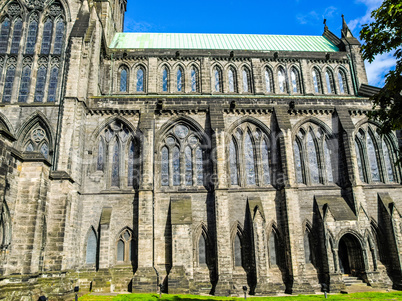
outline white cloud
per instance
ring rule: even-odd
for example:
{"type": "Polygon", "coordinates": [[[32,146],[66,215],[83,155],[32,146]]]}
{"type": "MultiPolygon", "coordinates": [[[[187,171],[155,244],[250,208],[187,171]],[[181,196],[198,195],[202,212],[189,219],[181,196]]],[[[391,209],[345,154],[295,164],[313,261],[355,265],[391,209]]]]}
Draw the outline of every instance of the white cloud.
{"type": "Polygon", "coordinates": [[[321,23],[324,18],[332,18],[332,17],[337,9],[337,8],[333,6],[329,6],[321,13],[317,13],[317,12],[313,10],[306,14],[298,14],[296,17],[300,24],[304,24],[311,23],[316,24],[319,20],[321,23]]]}
{"type": "Polygon", "coordinates": [[[365,62],[365,65],[369,84],[375,86],[379,87],[383,87],[385,82],[385,76],[391,68],[392,69],[396,64],[396,60],[392,53],[385,53],[387,54],[377,55],[372,63],[365,62]]]}
{"type": "Polygon", "coordinates": [[[148,32],[152,30],[157,31],[156,26],[153,24],[143,21],[138,21],[138,22],[130,18],[126,18],[125,21],[125,31],[128,32],[148,32]]]}
{"type": "Polygon", "coordinates": [[[376,9],[381,5],[383,1],[381,0],[357,0],[356,2],[364,4],[367,6],[366,14],[356,19],[349,21],[348,28],[353,32],[354,32],[356,28],[359,32],[362,25],[367,23],[371,21],[372,20],[371,16],[371,12],[375,9],[376,9]]]}

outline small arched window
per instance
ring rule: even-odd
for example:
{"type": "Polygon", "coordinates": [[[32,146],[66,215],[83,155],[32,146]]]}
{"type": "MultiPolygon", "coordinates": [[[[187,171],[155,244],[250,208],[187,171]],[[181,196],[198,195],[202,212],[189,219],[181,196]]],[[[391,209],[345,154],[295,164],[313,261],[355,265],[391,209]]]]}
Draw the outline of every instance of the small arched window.
{"type": "Polygon", "coordinates": [[[42,102],[44,97],[46,80],[47,74],[47,69],[44,65],[40,66],[37,72],[37,79],[35,92],[34,101],[37,102],[42,102]]]}
{"type": "Polygon", "coordinates": [[[57,66],[53,66],[50,73],[49,86],[48,93],[48,97],[47,101],[50,102],[55,102],[56,100],[57,89],[58,83],[58,77],[59,69],[57,66]]]}
{"type": "Polygon", "coordinates": [[[255,161],[254,146],[249,132],[247,132],[245,137],[244,144],[244,155],[245,167],[246,181],[247,185],[255,185],[256,183],[255,168],[255,161]]]}
{"type": "Polygon", "coordinates": [[[90,232],[87,239],[86,252],[86,263],[89,264],[95,264],[97,259],[97,237],[94,230],[91,228],[90,232]]]}
{"type": "Polygon", "coordinates": [[[276,235],[274,231],[271,231],[271,233],[269,237],[268,244],[269,259],[270,267],[274,267],[278,265],[278,259],[277,248],[278,248],[277,244],[277,239],[276,235]]]}
{"type": "Polygon", "coordinates": [[[51,43],[52,39],[53,23],[53,21],[49,18],[48,18],[44,25],[43,30],[42,42],[41,47],[41,54],[48,55],[50,52],[51,43]]]}
{"type": "Polygon", "coordinates": [[[183,88],[183,72],[182,68],[178,68],[177,73],[177,92],[182,92],[183,88]]]}
{"type": "Polygon", "coordinates": [[[301,91],[300,87],[300,83],[299,72],[294,68],[291,69],[291,74],[292,92],[295,93],[300,93],[301,91]]]}
{"type": "Polygon", "coordinates": [[[320,94],[322,93],[321,84],[321,79],[320,74],[318,70],[314,68],[312,72],[312,74],[314,89],[315,93],[320,94]]]}
{"type": "Polygon", "coordinates": [[[214,91],[217,92],[222,92],[222,73],[219,67],[215,67],[213,71],[214,85],[214,91]]]}
{"type": "Polygon", "coordinates": [[[279,89],[280,93],[285,93],[286,89],[286,82],[285,71],[281,66],[278,70],[278,77],[279,89]]]}
{"type": "Polygon", "coordinates": [[[339,69],[338,74],[339,90],[341,94],[347,94],[349,93],[348,88],[346,77],[346,75],[344,71],[339,69]]]}
{"type": "Polygon", "coordinates": [[[10,54],[18,54],[21,41],[23,24],[22,20],[19,18],[18,18],[14,21],[13,37],[12,38],[10,54]]]}
{"type": "Polygon", "coordinates": [[[198,73],[195,67],[192,67],[190,72],[191,80],[191,91],[194,92],[198,92],[198,73]]]}
{"type": "Polygon", "coordinates": [[[248,69],[244,68],[242,72],[243,84],[243,92],[252,92],[251,89],[251,78],[250,71],[248,69]]]}
{"type": "Polygon", "coordinates": [[[333,75],[331,71],[327,69],[325,73],[326,80],[327,92],[329,94],[335,94],[335,90],[333,78],[333,75]]]}
{"type": "Polygon", "coordinates": [[[126,92],[128,91],[127,87],[128,81],[128,71],[126,67],[122,67],[120,71],[120,92],[126,92]]]}
{"type": "Polygon", "coordinates": [[[38,22],[35,20],[33,20],[29,23],[28,30],[27,38],[26,43],[26,54],[33,54],[35,50],[35,47],[37,38],[38,22]]]}
{"type": "Polygon", "coordinates": [[[168,71],[166,67],[163,67],[162,72],[162,90],[163,92],[167,92],[168,90],[168,71]]]}
{"type": "Polygon", "coordinates": [[[10,25],[10,20],[9,18],[5,18],[1,24],[0,37],[0,53],[5,53],[7,52],[8,44],[9,37],[11,24],[10,25]]]}
{"type": "Polygon", "coordinates": [[[377,150],[377,145],[374,144],[372,135],[369,131],[366,136],[366,140],[367,150],[368,160],[371,172],[371,177],[373,182],[379,182],[380,180],[379,166],[378,163],[377,153],[376,148],[377,150]]]}
{"type": "Polygon", "coordinates": [[[266,68],[265,71],[265,88],[267,93],[271,93],[273,92],[273,88],[272,71],[268,68],[266,68]]]}
{"type": "Polygon", "coordinates": [[[137,71],[137,78],[136,91],[139,92],[144,92],[144,71],[142,67],[140,67],[137,71]]]}
{"type": "Polygon", "coordinates": [[[235,87],[236,83],[235,76],[235,70],[234,72],[233,68],[229,68],[228,73],[228,82],[229,92],[235,92],[235,87]]]}
{"type": "Polygon", "coordinates": [[[238,234],[235,236],[234,243],[233,251],[234,255],[234,266],[237,267],[241,267],[242,265],[242,252],[241,241],[239,236],[238,234]]]}
{"type": "Polygon", "coordinates": [[[7,69],[5,79],[3,94],[3,98],[2,101],[5,102],[10,102],[11,100],[12,93],[14,80],[15,76],[15,67],[13,66],[9,66],[7,69]]]}
{"type": "Polygon", "coordinates": [[[305,263],[313,263],[312,257],[311,246],[310,238],[310,234],[308,230],[306,230],[304,236],[304,249],[305,259],[305,263]]]}
{"type": "Polygon", "coordinates": [[[117,242],[117,248],[116,261],[120,263],[125,262],[130,262],[132,259],[132,241],[133,243],[132,236],[132,232],[126,229],[121,233],[117,242]]]}
{"type": "Polygon", "coordinates": [[[116,140],[114,144],[112,160],[111,182],[111,185],[117,187],[121,186],[120,185],[120,146],[118,141],[116,140]]]}
{"type": "Polygon", "coordinates": [[[64,21],[63,19],[59,19],[56,24],[56,31],[54,44],[53,53],[57,55],[60,55],[62,52],[63,47],[64,43],[65,27],[64,21]]]}
{"type": "Polygon", "coordinates": [[[21,83],[20,84],[19,96],[18,101],[21,102],[27,102],[28,95],[29,93],[31,78],[31,67],[29,66],[25,66],[22,71],[21,83]]]}
{"type": "Polygon", "coordinates": [[[203,235],[201,235],[199,239],[198,246],[198,253],[199,265],[205,265],[207,264],[206,241],[203,235]]]}
{"type": "Polygon", "coordinates": [[[230,158],[230,171],[231,181],[231,185],[238,185],[238,174],[237,155],[237,151],[235,143],[233,138],[232,140],[231,138],[229,150],[230,154],[229,156],[230,158]]]}

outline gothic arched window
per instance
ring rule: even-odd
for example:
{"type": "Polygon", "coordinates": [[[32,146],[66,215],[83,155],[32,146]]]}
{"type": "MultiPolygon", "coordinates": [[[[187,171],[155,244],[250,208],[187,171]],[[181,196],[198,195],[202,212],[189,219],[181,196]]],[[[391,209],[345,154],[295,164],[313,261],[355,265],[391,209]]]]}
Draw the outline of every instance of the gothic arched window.
{"type": "Polygon", "coordinates": [[[233,246],[234,260],[234,266],[237,267],[242,267],[242,247],[241,240],[238,233],[237,235],[236,233],[233,246]]]}
{"type": "Polygon", "coordinates": [[[97,166],[97,170],[103,171],[104,170],[104,166],[105,160],[104,162],[105,156],[105,143],[102,137],[99,139],[98,148],[97,166]]]}
{"type": "Polygon", "coordinates": [[[338,74],[339,90],[341,94],[347,94],[349,93],[348,88],[346,77],[346,73],[342,70],[340,70],[339,69],[338,74]]]}
{"type": "Polygon", "coordinates": [[[328,182],[333,182],[333,174],[332,167],[331,152],[330,148],[329,148],[327,139],[326,138],[323,145],[324,151],[324,155],[326,171],[327,178],[328,182]]]}
{"type": "Polygon", "coordinates": [[[320,183],[320,178],[319,171],[318,160],[317,156],[318,154],[315,140],[312,135],[311,131],[309,131],[307,135],[307,151],[310,174],[310,177],[311,183],[316,184],[320,183]]]}
{"type": "Polygon", "coordinates": [[[163,67],[162,72],[162,90],[163,92],[167,92],[168,90],[168,72],[167,67],[163,67]]]}
{"type": "Polygon", "coordinates": [[[35,91],[34,101],[37,102],[42,102],[44,97],[46,80],[47,73],[47,69],[44,65],[40,66],[37,72],[37,79],[35,91]]]}
{"type": "MultiPolygon", "coordinates": [[[[32,20],[31,20],[28,27],[28,31],[26,43],[26,54],[33,54],[35,50],[35,47],[37,38],[38,22],[34,19],[32,20]]],[[[35,17],[34,15],[33,18],[35,17]]]]}
{"type": "Polygon", "coordinates": [[[214,92],[222,92],[222,73],[219,67],[216,66],[213,70],[213,76],[214,92]]]}
{"type": "Polygon", "coordinates": [[[56,28],[55,39],[54,43],[53,54],[60,55],[62,52],[63,47],[64,43],[65,27],[64,21],[63,19],[59,19],[56,24],[56,28]]]}
{"type": "Polygon", "coordinates": [[[233,68],[229,68],[228,73],[228,82],[229,92],[235,92],[236,81],[235,70],[234,72],[233,68]]]}
{"type": "Polygon", "coordinates": [[[285,71],[281,66],[278,70],[278,77],[279,89],[280,93],[285,93],[286,91],[286,80],[285,71]]]}
{"type": "Polygon", "coordinates": [[[335,88],[334,86],[333,75],[332,73],[328,68],[325,73],[326,80],[327,92],[329,94],[335,94],[335,88]]]}
{"type": "Polygon", "coordinates": [[[51,69],[49,82],[48,97],[47,101],[50,102],[54,102],[56,101],[56,97],[58,82],[58,77],[59,69],[57,66],[53,66],[51,69]]]}
{"type": "Polygon", "coordinates": [[[268,244],[269,259],[270,267],[274,267],[278,265],[279,258],[278,257],[279,254],[277,254],[278,244],[276,235],[275,231],[271,231],[271,233],[269,237],[268,244]]]}
{"type": "Polygon", "coordinates": [[[267,93],[271,93],[274,92],[273,89],[273,82],[272,78],[273,78],[271,69],[267,68],[265,68],[265,73],[264,71],[265,79],[265,90],[267,93]]]}
{"type": "Polygon", "coordinates": [[[201,234],[198,243],[198,261],[199,265],[206,265],[207,263],[207,256],[206,241],[204,236],[202,235],[201,234]]]}
{"type": "Polygon", "coordinates": [[[31,78],[31,67],[29,66],[25,66],[22,71],[22,75],[20,85],[19,96],[18,101],[21,102],[27,102],[28,95],[29,93],[31,78]]]}
{"type": "Polygon", "coordinates": [[[168,131],[167,136],[161,149],[161,186],[199,186],[203,185],[204,178],[203,163],[203,152],[200,138],[197,133],[190,129],[187,125],[179,123],[173,127],[168,131]]]}
{"type": "Polygon", "coordinates": [[[132,255],[132,243],[133,241],[132,236],[132,232],[127,229],[125,229],[119,236],[116,246],[117,248],[116,261],[119,263],[132,261],[133,256],[132,255]]]}
{"type": "Polygon", "coordinates": [[[120,90],[118,91],[123,92],[127,92],[128,90],[128,69],[125,67],[121,67],[120,72],[120,86],[119,84],[120,90]]]}
{"type": "Polygon", "coordinates": [[[137,78],[136,91],[139,92],[144,92],[144,70],[141,66],[137,71],[137,78]]]}
{"type": "Polygon", "coordinates": [[[11,24],[9,18],[5,18],[2,22],[1,24],[0,35],[0,53],[6,53],[8,48],[8,43],[10,31],[11,24]]]}
{"type": "Polygon", "coordinates": [[[11,100],[12,93],[14,80],[15,74],[15,67],[12,65],[7,68],[7,69],[5,78],[3,94],[3,98],[2,101],[5,102],[10,102],[11,100]]]}
{"type": "Polygon", "coordinates": [[[370,166],[371,176],[372,181],[377,182],[381,181],[380,180],[380,175],[378,162],[377,153],[377,145],[375,145],[373,140],[372,133],[371,134],[370,132],[366,134],[366,139],[367,153],[369,165],[370,166]]]}
{"type": "Polygon", "coordinates": [[[48,18],[45,23],[43,28],[43,32],[41,48],[41,54],[43,54],[48,55],[50,52],[52,37],[53,27],[53,23],[52,19],[48,18]]]}
{"type": "Polygon", "coordinates": [[[291,76],[292,92],[295,93],[301,93],[300,83],[300,79],[298,70],[296,68],[292,68],[291,71],[291,76]]]}
{"type": "Polygon", "coordinates": [[[361,143],[362,142],[357,139],[359,138],[356,138],[355,141],[355,148],[357,161],[359,176],[361,181],[363,182],[367,182],[367,180],[365,178],[364,167],[362,157],[363,159],[363,151],[361,143]]]}
{"type": "Polygon", "coordinates": [[[23,140],[23,147],[24,145],[23,151],[30,152],[40,152],[47,159],[49,158],[50,148],[49,150],[50,144],[49,137],[47,133],[44,129],[43,123],[39,122],[38,123],[34,125],[31,129],[25,136],[23,140]]]}
{"type": "Polygon", "coordinates": [[[86,264],[95,264],[97,259],[97,237],[95,231],[91,228],[87,239],[86,250],[86,264]]]}
{"type": "Polygon", "coordinates": [[[245,67],[242,71],[243,88],[243,92],[252,92],[251,85],[251,76],[250,71],[246,68],[245,67]]]}
{"type": "Polygon", "coordinates": [[[234,138],[230,141],[229,153],[230,165],[231,185],[238,185],[238,173],[237,154],[237,150],[235,145],[234,138]]]}
{"type": "Polygon", "coordinates": [[[182,92],[183,90],[183,85],[184,81],[183,76],[183,72],[182,68],[179,67],[177,71],[177,92],[182,92]]]}
{"type": "Polygon", "coordinates": [[[192,67],[190,72],[191,80],[191,91],[194,92],[198,92],[198,73],[196,68],[194,67],[192,67]]]}
{"type": "Polygon", "coordinates": [[[313,84],[315,93],[320,94],[322,93],[321,84],[321,77],[319,72],[315,67],[312,72],[313,84]]]}
{"type": "Polygon", "coordinates": [[[269,153],[268,144],[266,140],[264,139],[262,140],[261,149],[262,167],[263,167],[262,172],[263,170],[263,183],[267,185],[271,183],[270,176],[269,157],[269,153]]]}
{"type": "Polygon", "coordinates": [[[304,183],[302,169],[302,164],[301,153],[300,144],[297,138],[297,140],[294,141],[294,153],[295,161],[296,179],[297,183],[304,183]]]}
{"type": "Polygon", "coordinates": [[[117,187],[121,186],[120,185],[120,155],[121,157],[120,150],[120,146],[118,140],[116,140],[114,144],[113,150],[112,161],[111,181],[111,185],[117,187]]]}
{"type": "Polygon", "coordinates": [[[386,173],[388,176],[389,183],[390,182],[394,182],[395,177],[394,176],[393,165],[392,152],[390,151],[389,144],[384,140],[386,139],[382,139],[382,148],[385,165],[386,173]]]}
{"type": "Polygon", "coordinates": [[[18,54],[21,41],[23,24],[22,20],[19,18],[17,18],[14,22],[13,31],[13,35],[11,44],[11,48],[10,53],[13,54],[18,54]]]}
{"type": "Polygon", "coordinates": [[[245,167],[246,181],[247,185],[255,185],[256,183],[255,165],[255,157],[253,143],[251,139],[250,134],[251,133],[247,132],[245,137],[244,144],[244,155],[245,167]]]}
{"type": "Polygon", "coordinates": [[[311,246],[311,235],[308,230],[306,230],[304,236],[304,249],[305,259],[305,263],[313,263],[312,253],[311,246]]]}
{"type": "Polygon", "coordinates": [[[0,216],[0,250],[3,250],[7,249],[11,242],[12,228],[11,229],[12,226],[10,214],[7,204],[5,200],[3,200],[2,209],[0,216]]]}

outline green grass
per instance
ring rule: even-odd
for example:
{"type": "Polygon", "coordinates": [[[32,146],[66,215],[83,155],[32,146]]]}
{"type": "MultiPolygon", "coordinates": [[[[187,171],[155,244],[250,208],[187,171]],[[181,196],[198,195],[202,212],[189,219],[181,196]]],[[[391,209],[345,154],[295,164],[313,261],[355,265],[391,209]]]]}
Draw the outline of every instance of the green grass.
{"type": "MultiPolygon", "coordinates": [[[[402,300],[402,292],[378,293],[380,292],[368,292],[364,293],[344,294],[328,295],[328,300],[341,301],[345,300],[374,301],[381,301],[402,300]]],[[[96,296],[87,294],[79,298],[80,301],[129,301],[133,300],[140,301],[155,301],[159,299],[159,294],[124,294],[116,296],[96,296]]],[[[174,301],[213,301],[211,300],[220,301],[225,301],[229,300],[236,301],[244,300],[244,298],[230,297],[220,297],[188,295],[173,295],[163,294],[161,300],[174,301]]],[[[254,301],[297,301],[302,300],[308,301],[321,300],[325,300],[324,295],[297,295],[299,296],[279,297],[248,297],[247,300],[254,301]]]]}

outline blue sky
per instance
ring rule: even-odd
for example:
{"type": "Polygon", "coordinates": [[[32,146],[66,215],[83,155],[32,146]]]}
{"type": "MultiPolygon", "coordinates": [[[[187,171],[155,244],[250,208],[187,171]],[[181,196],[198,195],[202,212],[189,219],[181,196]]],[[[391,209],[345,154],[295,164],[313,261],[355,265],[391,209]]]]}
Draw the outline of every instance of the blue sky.
{"type": "MultiPolygon", "coordinates": [[[[344,14],[345,18],[355,37],[359,36],[361,25],[370,21],[370,12],[381,5],[382,0],[349,0],[325,1],[284,0],[280,1],[254,0],[243,1],[237,0],[215,1],[211,0],[197,1],[188,1],[178,0],[171,2],[157,0],[149,1],[128,0],[128,5],[125,20],[125,31],[130,32],[204,33],[230,33],[263,34],[308,35],[321,35],[323,31],[323,19],[327,18],[327,25],[332,32],[339,36],[342,24],[340,15],[344,14]]],[[[378,56],[372,64],[365,63],[369,79],[369,84],[379,86],[384,85],[384,76],[395,64],[394,58],[389,54],[378,56]]]]}

